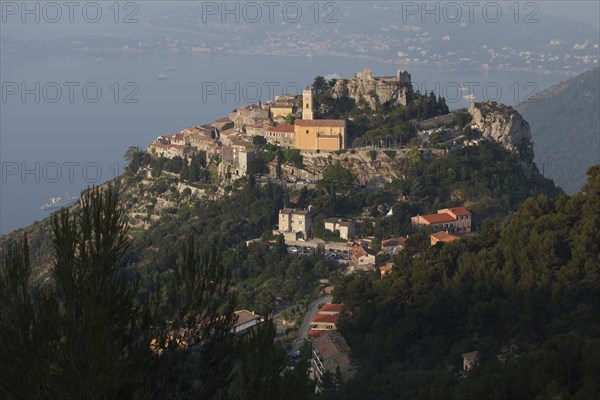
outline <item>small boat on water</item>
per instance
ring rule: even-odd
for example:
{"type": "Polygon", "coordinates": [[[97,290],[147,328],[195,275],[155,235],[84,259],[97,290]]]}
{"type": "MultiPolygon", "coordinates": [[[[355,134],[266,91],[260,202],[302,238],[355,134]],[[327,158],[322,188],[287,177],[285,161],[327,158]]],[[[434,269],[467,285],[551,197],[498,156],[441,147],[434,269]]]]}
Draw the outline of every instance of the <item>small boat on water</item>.
{"type": "Polygon", "coordinates": [[[163,68],[163,71],[166,72],[174,71],[175,69],[175,67],[173,66],[170,66],[163,68]]]}
{"type": "Polygon", "coordinates": [[[166,80],[168,79],[168,75],[163,73],[162,73],[158,75],[157,76],[157,80],[166,80]]]}
{"type": "Polygon", "coordinates": [[[65,194],[65,197],[58,196],[56,197],[51,197],[50,202],[41,205],[41,210],[45,210],[50,211],[60,208],[66,207],[71,205],[76,202],[79,198],[79,196],[68,196],[68,194],[65,194]]]}
{"type": "Polygon", "coordinates": [[[104,61],[105,60],[101,57],[99,57],[95,59],[92,61],[96,64],[102,64],[104,61]]]}

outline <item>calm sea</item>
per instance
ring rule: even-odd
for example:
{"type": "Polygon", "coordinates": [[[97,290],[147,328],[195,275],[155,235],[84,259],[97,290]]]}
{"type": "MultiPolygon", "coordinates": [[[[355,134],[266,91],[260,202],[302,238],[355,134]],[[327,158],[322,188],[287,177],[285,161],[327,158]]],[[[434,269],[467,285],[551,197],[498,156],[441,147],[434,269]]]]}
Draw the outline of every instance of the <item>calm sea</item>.
{"type": "Polygon", "coordinates": [[[0,233],[5,233],[44,218],[48,214],[39,207],[53,196],[74,195],[87,186],[104,182],[122,171],[124,165],[122,157],[129,145],[144,147],[158,135],[174,133],[193,125],[206,123],[227,115],[232,109],[259,100],[265,101],[284,92],[296,93],[300,88],[310,85],[316,75],[338,74],[346,78],[367,67],[372,68],[374,75],[394,75],[397,67],[411,72],[414,86],[422,91],[434,90],[447,98],[451,109],[468,106],[469,86],[476,100],[489,99],[514,104],[525,99],[527,95],[563,80],[566,76],[507,72],[461,71],[386,64],[358,58],[308,57],[281,57],[250,55],[182,54],[144,56],[84,54],[30,59],[3,59],[0,63],[2,87],[0,118],[0,157],[2,168],[0,199],[0,233]],[[162,73],[168,79],[158,79],[162,73]]]}

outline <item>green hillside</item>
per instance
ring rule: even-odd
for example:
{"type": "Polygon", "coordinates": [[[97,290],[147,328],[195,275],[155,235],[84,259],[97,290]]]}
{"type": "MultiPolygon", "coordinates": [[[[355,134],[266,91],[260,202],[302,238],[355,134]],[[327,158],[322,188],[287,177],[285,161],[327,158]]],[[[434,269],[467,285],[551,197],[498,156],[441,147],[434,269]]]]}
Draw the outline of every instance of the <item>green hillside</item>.
{"type": "Polygon", "coordinates": [[[334,301],[345,304],[345,310],[338,327],[352,349],[358,368],[355,378],[320,399],[438,399],[442,400],[497,399],[597,399],[600,392],[599,334],[600,324],[600,275],[597,237],[599,233],[600,165],[589,168],[589,179],[582,192],[552,200],[543,195],[530,198],[521,203],[516,212],[499,224],[486,224],[479,230],[479,234],[455,243],[423,247],[409,245],[394,260],[396,268],[382,279],[377,273],[350,276],[335,287],[334,301]],[[463,374],[463,354],[477,350],[477,367],[463,374]]]}
{"type": "Polygon", "coordinates": [[[580,190],[586,179],[586,171],[591,165],[600,162],[600,69],[596,68],[553,86],[533,96],[516,108],[530,124],[534,142],[535,160],[541,171],[544,170],[545,176],[552,179],[569,194],[580,190]]]}

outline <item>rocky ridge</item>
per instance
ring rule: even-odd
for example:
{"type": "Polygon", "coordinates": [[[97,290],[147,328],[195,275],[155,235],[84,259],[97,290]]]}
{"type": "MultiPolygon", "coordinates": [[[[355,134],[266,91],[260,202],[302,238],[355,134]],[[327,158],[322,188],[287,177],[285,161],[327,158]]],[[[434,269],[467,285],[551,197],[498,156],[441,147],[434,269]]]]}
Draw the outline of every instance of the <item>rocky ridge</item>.
{"type": "Polygon", "coordinates": [[[508,150],[522,154],[527,151],[531,145],[531,133],[529,124],[513,107],[489,101],[478,103],[473,103],[469,109],[469,114],[473,117],[470,125],[472,129],[480,130],[482,138],[492,140],[498,143],[508,150]]]}
{"type": "Polygon", "coordinates": [[[362,97],[372,110],[380,110],[382,105],[387,103],[391,105],[407,105],[412,100],[413,90],[411,82],[411,75],[405,71],[398,70],[395,77],[374,77],[370,68],[364,70],[357,73],[354,78],[337,80],[333,88],[333,95],[337,98],[347,96],[353,99],[358,103],[362,97]]]}

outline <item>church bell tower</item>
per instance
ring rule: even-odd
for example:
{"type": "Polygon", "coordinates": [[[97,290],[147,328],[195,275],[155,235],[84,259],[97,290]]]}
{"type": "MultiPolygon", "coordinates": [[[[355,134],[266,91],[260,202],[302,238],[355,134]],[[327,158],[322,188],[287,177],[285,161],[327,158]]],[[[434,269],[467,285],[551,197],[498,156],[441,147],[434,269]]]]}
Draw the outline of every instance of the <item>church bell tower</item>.
{"type": "Polygon", "coordinates": [[[307,88],[303,90],[303,95],[302,119],[305,120],[313,120],[313,107],[312,90],[309,88],[307,88]]]}

